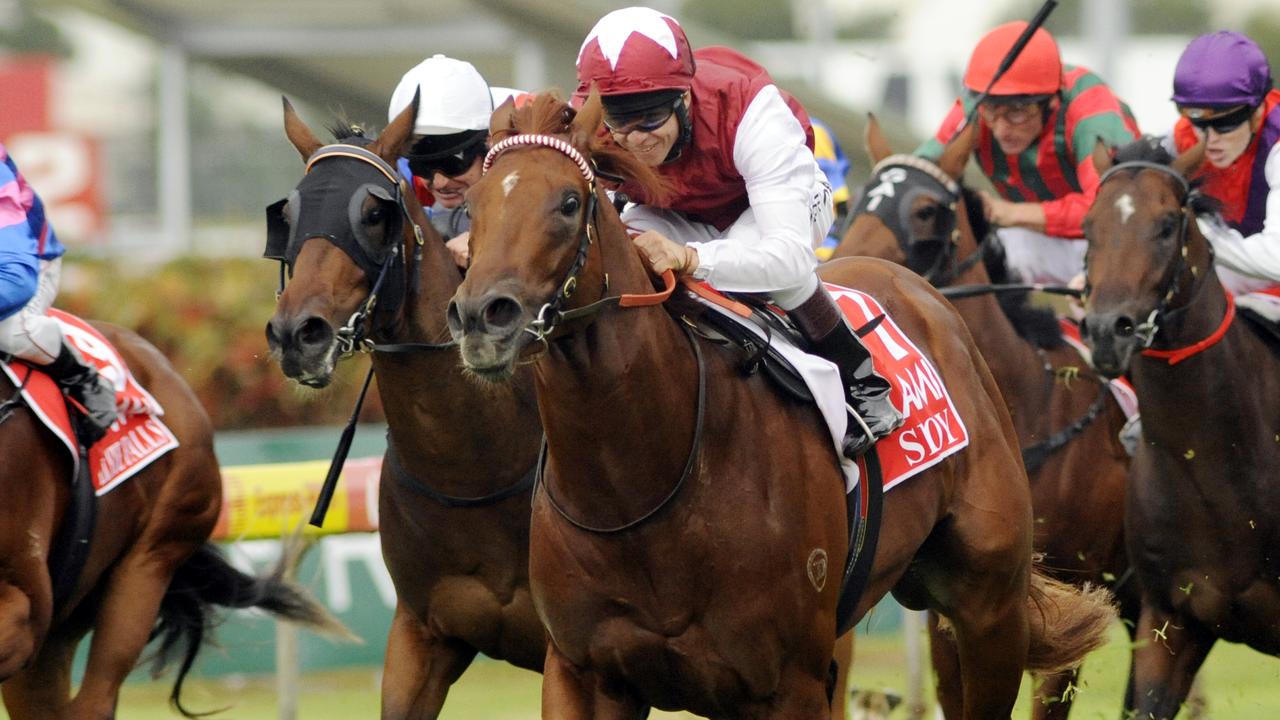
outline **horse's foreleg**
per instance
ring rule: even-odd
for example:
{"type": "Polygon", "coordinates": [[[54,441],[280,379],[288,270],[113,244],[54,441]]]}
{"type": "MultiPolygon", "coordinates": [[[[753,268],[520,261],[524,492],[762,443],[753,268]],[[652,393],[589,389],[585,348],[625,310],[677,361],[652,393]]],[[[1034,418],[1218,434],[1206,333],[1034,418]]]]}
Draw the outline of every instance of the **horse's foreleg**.
{"type": "Polygon", "coordinates": [[[114,717],[120,687],[136,663],[149,638],[157,617],[162,599],[177,567],[190,553],[167,546],[163,552],[150,551],[136,544],[112,572],[95,619],[87,664],[81,685],[69,708],[69,715],[80,720],[106,720],[114,717]]]}
{"type": "Polygon", "coordinates": [[[950,632],[942,630],[939,626],[939,617],[936,611],[927,612],[931,663],[935,674],[937,702],[945,718],[962,718],[964,706],[959,659],[954,637],[950,632]]]}
{"type": "Polygon", "coordinates": [[[834,658],[836,673],[835,683],[831,698],[831,720],[845,720],[846,712],[849,702],[849,678],[854,658],[855,646],[855,630],[851,629],[848,633],[837,639],[834,652],[834,658]]]}
{"type": "Polygon", "coordinates": [[[1032,707],[1032,720],[1064,720],[1068,717],[1072,704],[1079,672],[1078,668],[1057,673],[1037,676],[1032,707]]]}
{"type": "Polygon", "coordinates": [[[33,658],[48,628],[52,599],[46,574],[42,587],[36,587],[34,598],[27,590],[10,582],[0,581],[0,683],[20,672],[33,658]]]}
{"type": "Polygon", "coordinates": [[[441,637],[421,622],[402,601],[397,603],[387,644],[382,685],[382,720],[434,720],[439,715],[449,690],[471,663],[477,653],[476,649],[457,639],[441,637]]]}
{"type": "Polygon", "coordinates": [[[72,661],[78,638],[61,635],[50,635],[39,654],[29,666],[0,685],[5,707],[11,720],[57,720],[64,717],[65,709],[70,700],[72,661]]]}
{"type": "Polygon", "coordinates": [[[1134,653],[1134,704],[1137,710],[1137,717],[1155,720],[1171,720],[1178,712],[1190,689],[1196,674],[1215,641],[1215,637],[1192,618],[1163,612],[1145,603],[1138,624],[1137,646],[1134,653]]]}
{"type": "Polygon", "coordinates": [[[606,693],[594,673],[575,667],[555,647],[553,643],[548,641],[542,688],[542,717],[547,720],[642,720],[647,717],[649,709],[634,698],[621,694],[606,693]]]}
{"type": "Polygon", "coordinates": [[[960,663],[964,702],[963,720],[1003,720],[1009,718],[1017,697],[1030,639],[1030,628],[1027,613],[1026,595],[990,599],[992,603],[981,602],[957,612],[953,620],[960,663]]]}

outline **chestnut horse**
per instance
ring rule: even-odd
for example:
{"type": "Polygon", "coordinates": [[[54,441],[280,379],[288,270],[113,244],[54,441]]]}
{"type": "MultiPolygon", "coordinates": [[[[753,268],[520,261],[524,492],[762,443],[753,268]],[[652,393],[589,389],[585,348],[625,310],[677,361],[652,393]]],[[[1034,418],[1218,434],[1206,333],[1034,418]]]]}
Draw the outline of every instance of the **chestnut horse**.
{"type": "Polygon", "coordinates": [[[171,701],[185,716],[194,717],[181,705],[181,687],[212,621],[214,606],[261,609],[330,630],[339,627],[317,603],[278,574],[253,578],[234,569],[208,541],[221,508],[222,484],[209,418],[189,387],[155,348],[131,331],[101,323],[97,327],[116,348],[137,380],[158,400],[164,410],[163,420],[181,444],[97,500],[96,516],[82,568],[72,589],[55,604],[49,560],[72,498],[72,460],[65,446],[35,415],[6,376],[0,374],[0,457],[5,457],[0,482],[0,616],[0,690],[10,718],[115,718],[119,689],[151,637],[161,638],[157,660],[160,667],[185,642],[171,701]],[[83,681],[72,698],[72,658],[82,637],[93,630],[83,681]]]}
{"type": "Polygon", "coordinates": [[[1134,695],[1138,717],[1161,719],[1175,716],[1200,666],[1217,638],[1243,643],[1261,652],[1280,656],[1280,555],[1275,552],[1280,526],[1280,442],[1280,357],[1244,319],[1235,319],[1234,304],[1214,272],[1213,254],[1193,215],[1204,206],[1185,178],[1203,159],[1203,145],[1173,160],[1157,143],[1144,138],[1120,150],[1115,166],[1102,148],[1094,153],[1102,182],[1084,223],[1088,240],[1086,328],[1096,367],[1108,377],[1129,372],[1143,411],[1143,437],[1135,459],[1125,509],[1129,554],[1141,580],[1142,602],[1138,631],[1134,695]]]}
{"type": "MultiPolygon", "coordinates": [[[[1043,555],[1043,566],[1056,579],[1075,584],[1108,585],[1116,595],[1129,632],[1137,618],[1139,594],[1128,563],[1123,534],[1123,507],[1130,459],[1117,437],[1127,419],[1104,382],[1089,369],[1087,360],[1062,340],[1060,327],[1050,311],[1029,307],[1025,293],[1016,295],[985,293],[953,301],[999,386],[1023,448],[1035,516],[1034,548],[1043,555]]],[[[867,149],[876,170],[863,189],[863,200],[834,257],[861,255],[879,257],[905,265],[937,286],[958,285],[988,286],[1007,282],[1002,252],[983,216],[981,198],[960,183],[972,149],[972,133],[961,133],[947,145],[937,164],[917,156],[893,155],[875,117],[867,125],[867,149]],[[891,191],[868,195],[887,182],[891,191]]],[[[1045,678],[1038,688],[1033,718],[1065,718],[1069,712],[1076,669],[1045,678]]],[[[951,705],[958,689],[958,668],[935,661],[943,707],[951,705]]]]}
{"type": "Polygon", "coordinates": [[[285,209],[289,248],[267,254],[287,260],[292,274],[265,332],[285,374],[313,388],[328,385],[336,362],[354,347],[369,348],[388,425],[388,445],[381,471],[379,513],[381,548],[398,597],[389,637],[382,686],[382,718],[436,718],[450,688],[479,652],[529,670],[541,670],[547,641],[529,595],[527,578],[530,493],[541,433],[530,374],[523,371],[510,386],[489,389],[464,376],[455,345],[449,342],[444,309],[463,277],[416,198],[392,167],[414,123],[414,108],[407,109],[373,142],[351,128],[338,128],[339,144],[325,146],[285,103],[285,130],[309,167],[285,209]],[[367,314],[374,284],[381,283],[375,307],[367,314]]]}
{"type": "MultiPolygon", "coordinates": [[[[826,684],[836,631],[839,582],[818,582],[812,559],[823,554],[838,568],[847,546],[842,478],[829,432],[814,409],[786,399],[757,374],[744,379],[727,353],[707,348],[650,297],[651,279],[592,169],[593,162],[659,190],[653,172],[599,135],[602,109],[595,93],[576,114],[558,98],[545,94],[517,112],[508,102],[493,115],[488,173],[468,193],[472,216],[471,266],[449,309],[449,324],[469,371],[496,384],[508,380],[519,362],[532,361],[546,436],[546,475],[534,497],[530,557],[530,588],[549,635],[543,689],[544,718],[626,720],[645,717],[650,708],[685,709],[712,718],[827,718],[826,684]]],[[[828,265],[823,277],[873,294],[937,366],[969,430],[971,445],[886,494],[877,556],[854,619],[891,590],[907,607],[939,609],[953,624],[963,674],[965,719],[1009,717],[1024,666],[1068,667],[1101,641],[1113,613],[1103,594],[1085,595],[1044,578],[1032,568],[1030,499],[1011,424],[984,363],[947,302],[907,270],[875,259],[828,265]]]]}

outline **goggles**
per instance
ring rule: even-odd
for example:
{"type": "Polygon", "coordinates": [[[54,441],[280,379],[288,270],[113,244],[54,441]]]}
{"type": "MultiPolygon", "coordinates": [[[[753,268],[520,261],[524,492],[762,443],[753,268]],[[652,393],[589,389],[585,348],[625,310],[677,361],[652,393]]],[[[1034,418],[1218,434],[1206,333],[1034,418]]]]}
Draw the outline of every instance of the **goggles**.
{"type": "Polygon", "coordinates": [[[979,114],[989,125],[998,120],[1003,120],[1012,125],[1021,125],[1044,113],[1044,104],[1040,101],[1030,102],[1002,103],[996,104],[984,103],[979,106],[979,114]]]}
{"type": "Polygon", "coordinates": [[[620,117],[606,113],[604,117],[604,124],[611,133],[621,136],[625,136],[637,131],[650,134],[665,125],[683,99],[682,95],[672,103],[638,113],[620,117]]]}
{"type": "Polygon", "coordinates": [[[1185,108],[1180,111],[1196,129],[1206,133],[1210,128],[1220,135],[1232,132],[1250,119],[1255,109],[1255,106],[1244,105],[1219,111],[1207,108],[1185,108]]]}
{"type": "Polygon", "coordinates": [[[412,173],[416,176],[428,181],[437,173],[450,178],[458,177],[468,172],[485,151],[485,137],[482,133],[473,141],[451,153],[441,154],[428,154],[411,151],[404,156],[412,173]]]}

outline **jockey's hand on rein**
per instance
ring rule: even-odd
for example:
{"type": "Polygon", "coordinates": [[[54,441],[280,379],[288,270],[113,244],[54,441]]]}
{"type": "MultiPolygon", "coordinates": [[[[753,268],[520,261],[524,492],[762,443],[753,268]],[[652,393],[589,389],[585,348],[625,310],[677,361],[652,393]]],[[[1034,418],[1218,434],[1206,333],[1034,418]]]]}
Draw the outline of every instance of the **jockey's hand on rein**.
{"type": "Polygon", "coordinates": [[[693,248],[678,244],[656,231],[648,230],[635,237],[633,242],[649,262],[654,273],[660,275],[669,268],[678,275],[692,274],[698,266],[698,254],[693,248]]]}

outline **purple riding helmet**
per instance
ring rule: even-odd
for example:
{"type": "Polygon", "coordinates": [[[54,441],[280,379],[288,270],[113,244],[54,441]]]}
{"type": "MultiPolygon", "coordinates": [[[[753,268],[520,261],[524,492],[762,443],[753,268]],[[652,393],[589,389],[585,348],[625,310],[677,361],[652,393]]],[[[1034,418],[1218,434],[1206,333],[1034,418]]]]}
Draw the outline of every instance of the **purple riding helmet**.
{"type": "Polygon", "coordinates": [[[1173,82],[1174,90],[1172,99],[1178,106],[1224,108],[1242,105],[1257,106],[1272,88],[1272,79],[1268,60],[1256,43],[1245,35],[1232,31],[1218,31],[1196,37],[1184,50],[1177,64],[1173,82]]]}

